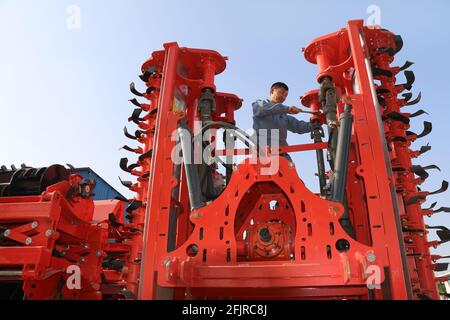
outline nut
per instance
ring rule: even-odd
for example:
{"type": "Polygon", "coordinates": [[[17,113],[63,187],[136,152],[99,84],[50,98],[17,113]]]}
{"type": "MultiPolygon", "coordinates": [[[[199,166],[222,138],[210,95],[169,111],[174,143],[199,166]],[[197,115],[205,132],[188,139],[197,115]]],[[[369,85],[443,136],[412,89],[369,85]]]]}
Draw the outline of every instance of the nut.
{"type": "Polygon", "coordinates": [[[366,257],[367,261],[371,263],[375,262],[376,260],[376,256],[373,252],[369,252],[366,257]]]}
{"type": "Polygon", "coordinates": [[[199,219],[201,218],[201,214],[197,211],[194,211],[192,214],[192,218],[195,219],[199,219]]]}

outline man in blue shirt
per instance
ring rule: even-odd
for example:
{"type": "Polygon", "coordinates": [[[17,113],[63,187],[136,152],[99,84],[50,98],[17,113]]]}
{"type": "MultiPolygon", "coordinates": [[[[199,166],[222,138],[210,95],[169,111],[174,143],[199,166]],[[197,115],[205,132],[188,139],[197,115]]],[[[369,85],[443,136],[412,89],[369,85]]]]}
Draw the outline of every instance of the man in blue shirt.
{"type": "MultiPolygon", "coordinates": [[[[267,146],[273,146],[276,142],[271,142],[271,130],[278,129],[279,139],[278,146],[287,146],[287,131],[289,131],[300,134],[309,133],[313,130],[310,122],[301,121],[290,115],[291,114],[297,114],[302,111],[296,107],[283,105],[283,103],[287,98],[289,89],[287,85],[281,82],[276,82],[271,87],[269,100],[258,100],[252,104],[253,110],[253,128],[256,132],[255,133],[258,140],[258,144],[259,148],[264,148],[267,146]]],[[[291,161],[292,161],[289,155],[286,153],[281,155],[291,161]]]]}

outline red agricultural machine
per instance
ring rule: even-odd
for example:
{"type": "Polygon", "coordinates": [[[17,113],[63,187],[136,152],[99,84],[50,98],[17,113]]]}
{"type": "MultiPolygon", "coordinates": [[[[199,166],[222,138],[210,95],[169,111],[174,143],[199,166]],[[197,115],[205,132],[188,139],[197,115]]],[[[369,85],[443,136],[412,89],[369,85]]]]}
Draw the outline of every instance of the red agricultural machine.
{"type": "Polygon", "coordinates": [[[137,179],[121,183],[136,194],[126,207],[127,217],[122,217],[126,199],[96,202],[91,197],[96,184],[59,165],[44,168],[3,169],[0,174],[0,285],[20,280],[25,299],[439,299],[436,271],[446,270],[448,264],[435,262],[443,257],[430,254],[430,250],[450,240],[450,231],[444,226],[432,227],[424,224],[424,217],[444,212],[450,212],[450,208],[420,207],[428,197],[446,190],[449,185],[445,180],[438,191],[421,191],[420,186],[436,166],[421,167],[412,161],[432,148],[427,145],[415,150],[413,143],[431,132],[431,123],[424,121],[424,131],[418,135],[410,130],[410,119],[425,114],[423,110],[412,112],[409,107],[420,102],[410,91],[415,78],[408,61],[400,68],[393,61],[402,47],[402,38],[387,30],[367,27],[358,20],[349,22],[346,28],[314,40],[303,50],[306,60],[318,66],[318,88],[305,94],[300,102],[311,110],[312,143],[259,150],[250,135],[236,127],[234,114],[243,101],[235,95],[217,91],[214,80],[226,67],[226,58],[214,51],[178,47],[176,43],[164,44],[164,50],[155,52],[143,65],[141,79],[147,87],[142,93],[131,83],[130,90],[144,101],[130,100],[136,107],[128,120],[138,126],[134,134],[125,129],[125,135],[139,145],[123,148],[138,156],[135,162],[122,158],[119,166],[137,179]],[[320,193],[312,193],[300,179],[301,171],[280,154],[315,150],[317,157],[317,171],[320,193]],[[428,241],[428,229],[436,229],[440,241],[428,241]],[[319,122],[319,117],[327,117],[327,138],[319,122]],[[396,83],[401,71],[406,77],[406,83],[396,83]],[[233,163],[236,155],[244,155],[245,161],[233,163]],[[237,148],[238,139],[246,146],[237,148]]]}

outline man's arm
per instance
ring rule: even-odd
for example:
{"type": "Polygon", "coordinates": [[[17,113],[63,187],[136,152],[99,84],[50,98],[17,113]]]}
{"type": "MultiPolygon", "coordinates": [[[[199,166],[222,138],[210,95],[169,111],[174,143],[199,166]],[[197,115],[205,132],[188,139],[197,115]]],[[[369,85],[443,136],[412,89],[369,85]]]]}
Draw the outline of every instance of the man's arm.
{"type": "Polygon", "coordinates": [[[295,117],[287,115],[287,129],[292,132],[300,134],[308,133],[312,131],[312,127],[310,123],[305,121],[297,120],[295,117]]]}
{"type": "Polygon", "coordinates": [[[252,104],[253,110],[253,115],[256,117],[261,117],[269,115],[282,114],[287,114],[289,110],[289,107],[284,105],[280,103],[276,104],[273,104],[263,100],[258,100],[252,104]]]}

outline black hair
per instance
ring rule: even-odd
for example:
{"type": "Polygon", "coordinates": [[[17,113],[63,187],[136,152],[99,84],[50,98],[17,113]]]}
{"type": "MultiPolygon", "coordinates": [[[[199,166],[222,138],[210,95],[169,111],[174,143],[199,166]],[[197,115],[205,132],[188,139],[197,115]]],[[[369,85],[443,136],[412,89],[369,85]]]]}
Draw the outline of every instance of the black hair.
{"type": "Polygon", "coordinates": [[[274,83],[271,87],[271,92],[275,89],[280,88],[285,89],[283,90],[289,91],[289,88],[285,83],[281,82],[278,82],[274,83]]]}

